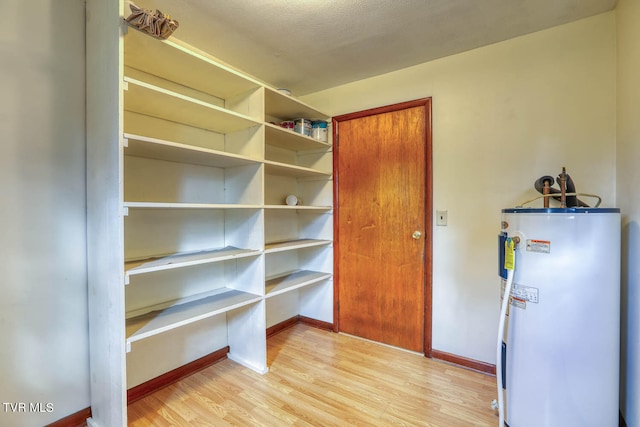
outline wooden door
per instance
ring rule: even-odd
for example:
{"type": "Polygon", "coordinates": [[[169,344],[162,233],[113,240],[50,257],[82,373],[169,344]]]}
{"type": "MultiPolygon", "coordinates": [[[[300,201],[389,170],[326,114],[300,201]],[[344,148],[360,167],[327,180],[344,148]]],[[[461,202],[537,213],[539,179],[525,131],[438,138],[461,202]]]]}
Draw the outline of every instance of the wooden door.
{"type": "Polygon", "coordinates": [[[336,329],[342,332],[430,355],[431,347],[431,183],[431,159],[430,98],[341,116],[334,118],[336,208],[335,237],[336,329]]]}

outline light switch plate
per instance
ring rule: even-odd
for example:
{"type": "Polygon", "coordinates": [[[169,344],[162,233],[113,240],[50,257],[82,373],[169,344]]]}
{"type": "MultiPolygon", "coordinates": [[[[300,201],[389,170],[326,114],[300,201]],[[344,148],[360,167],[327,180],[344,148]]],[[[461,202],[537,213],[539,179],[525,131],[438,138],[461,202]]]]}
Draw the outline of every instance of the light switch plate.
{"type": "Polygon", "coordinates": [[[447,210],[440,210],[436,211],[436,225],[439,226],[447,226],[447,210]]]}

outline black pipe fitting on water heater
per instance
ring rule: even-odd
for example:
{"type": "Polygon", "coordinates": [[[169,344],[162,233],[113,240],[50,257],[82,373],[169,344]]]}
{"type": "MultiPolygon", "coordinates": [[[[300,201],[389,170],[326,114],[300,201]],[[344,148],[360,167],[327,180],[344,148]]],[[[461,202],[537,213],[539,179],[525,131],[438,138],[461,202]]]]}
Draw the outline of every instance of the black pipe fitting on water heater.
{"type": "MultiPolygon", "coordinates": [[[[534,187],[540,194],[545,194],[545,181],[547,184],[548,193],[553,195],[553,199],[560,201],[561,190],[552,187],[555,181],[553,177],[546,175],[548,176],[543,176],[534,182],[534,187]]],[[[577,196],[566,196],[566,207],[589,207],[589,205],[580,200],[577,196]]],[[[570,175],[565,172],[566,193],[576,193],[576,187],[570,175]]]]}

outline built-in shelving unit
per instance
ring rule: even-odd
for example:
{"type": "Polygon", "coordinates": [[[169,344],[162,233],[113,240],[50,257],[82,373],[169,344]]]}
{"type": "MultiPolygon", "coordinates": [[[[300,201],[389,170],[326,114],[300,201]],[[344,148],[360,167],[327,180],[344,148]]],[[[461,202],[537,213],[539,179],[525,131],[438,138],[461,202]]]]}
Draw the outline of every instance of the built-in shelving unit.
{"type": "Polygon", "coordinates": [[[328,245],[331,244],[331,240],[313,239],[297,239],[288,241],[266,243],[265,248],[265,253],[272,253],[293,250],[312,247],[328,245]]]}
{"type": "Polygon", "coordinates": [[[170,330],[191,323],[253,303],[260,301],[260,296],[227,288],[222,288],[212,295],[208,293],[190,298],[172,301],[172,305],[127,319],[126,326],[127,345],[130,346],[133,342],[147,338],[170,330]]]}
{"type": "Polygon", "coordinates": [[[269,278],[266,282],[267,297],[271,297],[288,291],[310,285],[330,278],[332,274],[306,270],[298,270],[273,278],[269,278]]]}
{"type": "Polygon", "coordinates": [[[252,164],[259,164],[260,161],[243,156],[217,150],[191,146],[185,144],[137,135],[129,134],[125,134],[125,154],[129,156],[140,157],[206,166],[223,167],[230,167],[247,165],[252,164]]]}
{"type": "Polygon", "coordinates": [[[159,77],[171,82],[175,82],[189,88],[224,99],[233,99],[239,95],[259,89],[263,86],[260,82],[229,67],[201,50],[173,38],[161,42],[142,33],[131,30],[126,33],[126,48],[124,52],[124,65],[159,77]],[[171,65],[164,68],[161,64],[171,65]]]}
{"type": "Polygon", "coordinates": [[[125,104],[125,110],[180,123],[200,128],[223,133],[232,132],[260,124],[249,117],[221,107],[140,81],[125,76],[126,89],[124,98],[125,104]]]}
{"type": "Polygon", "coordinates": [[[291,176],[296,178],[305,177],[327,177],[332,174],[324,172],[311,168],[265,160],[265,173],[274,175],[291,176]]]}
{"type": "Polygon", "coordinates": [[[330,117],[310,106],[228,66],[203,51],[173,38],[162,42],[125,26],[113,27],[114,6],[95,2],[88,7],[92,16],[98,16],[97,38],[88,37],[88,68],[99,75],[101,84],[88,88],[88,181],[90,249],[90,280],[92,395],[93,419],[90,426],[126,425],[125,391],[228,345],[230,358],[258,372],[267,372],[266,328],[295,316],[302,316],[328,323],[333,323],[333,219],[332,144],[279,127],[280,122],[302,118],[328,121],[330,117]],[[296,195],[299,204],[291,206],[284,203],[288,195],[296,195]],[[94,65],[94,56],[106,61],[110,66],[94,65]]]}
{"type": "Polygon", "coordinates": [[[310,137],[293,132],[292,131],[270,123],[265,123],[265,128],[266,138],[270,145],[288,149],[295,152],[299,151],[331,149],[331,145],[328,143],[316,140],[310,137]]]}
{"type": "Polygon", "coordinates": [[[260,251],[248,249],[242,249],[229,246],[221,249],[203,250],[201,251],[177,253],[161,256],[151,257],[139,260],[125,261],[125,269],[126,275],[125,284],[128,284],[130,276],[175,268],[179,268],[202,264],[222,261],[259,255],[260,251]]]}
{"type": "Polygon", "coordinates": [[[276,118],[284,120],[290,120],[296,118],[321,119],[328,119],[328,116],[314,108],[290,96],[283,94],[279,91],[267,86],[265,89],[265,113],[267,121],[271,121],[271,118],[276,118]]]}

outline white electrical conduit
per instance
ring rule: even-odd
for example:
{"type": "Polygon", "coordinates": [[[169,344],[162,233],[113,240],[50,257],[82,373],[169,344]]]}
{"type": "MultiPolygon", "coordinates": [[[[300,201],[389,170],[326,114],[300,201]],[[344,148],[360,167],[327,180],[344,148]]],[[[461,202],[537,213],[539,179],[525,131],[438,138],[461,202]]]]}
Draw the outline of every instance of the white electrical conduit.
{"type": "MultiPolygon", "coordinates": [[[[505,418],[504,409],[504,401],[503,378],[502,374],[503,370],[502,361],[502,346],[506,321],[506,315],[508,306],[510,301],[510,297],[513,284],[515,265],[515,254],[514,252],[512,262],[512,269],[507,269],[507,277],[501,309],[497,342],[497,356],[496,371],[497,383],[498,401],[499,423],[499,427],[504,427],[505,418]]],[[[515,244],[513,249],[515,252],[515,244]]],[[[508,256],[506,253],[505,258],[508,256]]]]}

